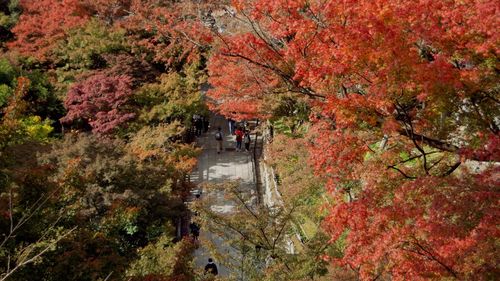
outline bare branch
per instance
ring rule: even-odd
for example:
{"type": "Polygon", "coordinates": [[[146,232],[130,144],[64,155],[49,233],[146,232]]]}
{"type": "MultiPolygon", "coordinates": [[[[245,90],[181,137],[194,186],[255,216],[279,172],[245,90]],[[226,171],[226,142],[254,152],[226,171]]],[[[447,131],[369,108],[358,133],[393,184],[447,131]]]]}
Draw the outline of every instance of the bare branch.
{"type": "Polygon", "coordinates": [[[450,168],[447,172],[442,175],[444,176],[448,176],[452,173],[461,165],[461,161],[457,161],[454,165],[450,167],[450,168]]]}
{"type": "MultiPolygon", "coordinates": [[[[4,281],[14,273],[24,266],[31,263],[35,262],[36,260],[42,256],[47,252],[61,240],[69,235],[75,230],[77,229],[77,225],[62,235],[58,237],[53,241],[46,246],[39,252],[30,258],[25,260],[18,261],[15,267],[9,270],[2,275],[4,276],[0,276],[0,281],[4,281]]],[[[31,248],[28,253],[28,256],[31,251],[31,248]]],[[[9,258],[9,262],[10,264],[10,260],[9,258]]],[[[35,247],[30,247],[33,248],[35,247]]],[[[10,259],[10,254],[9,257],[10,259]]]]}
{"type": "Polygon", "coordinates": [[[393,169],[397,171],[405,177],[405,178],[410,179],[415,179],[417,178],[413,176],[409,176],[401,170],[394,165],[386,167],[392,169],[393,169]]]}

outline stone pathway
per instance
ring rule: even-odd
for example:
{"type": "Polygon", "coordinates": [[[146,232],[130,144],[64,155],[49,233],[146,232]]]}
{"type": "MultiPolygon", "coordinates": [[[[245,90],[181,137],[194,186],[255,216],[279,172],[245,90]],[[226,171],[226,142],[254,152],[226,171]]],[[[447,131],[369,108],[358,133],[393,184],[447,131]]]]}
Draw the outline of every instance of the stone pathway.
{"type": "MultiPolygon", "coordinates": [[[[204,149],[198,160],[198,165],[191,175],[191,181],[197,184],[207,183],[221,183],[228,180],[239,180],[241,183],[241,189],[256,195],[255,188],[254,171],[251,153],[239,152],[235,151],[235,143],[234,136],[230,135],[228,125],[226,119],[220,116],[213,116],[210,121],[210,130],[199,138],[196,143],[204,149]],[[221,127],[225,137],[223,146],[224,151],[218,155],[217,151],[217,144],[215,138],[216,128],[221,127]]],[[[222,213],[231,213],[234,206],[234,204],[225,200],[223,192],[215,192],[207,193],[200,190],[193,191],[202,193],[201,200],[206,200],[210,199],[212,210],[222,213]]],[[[202,228],[200,232],[200,241],[207,240],[214,242],[217,248],[217,251],[220,256],[227,256],[237,260],[238,257],[234,250],[223,243],[222,239],[213,233],[209,233],[202,228]]],[[[195,252],[195,265],[198,270],[202,270],[207,263],[208,258],[211,257],[209,250],[202,244],[195,252]]],[[[219,260],[215,259],[221,277],[229,277],[232,273],[226,265],[231,261],[219,260]]]]}

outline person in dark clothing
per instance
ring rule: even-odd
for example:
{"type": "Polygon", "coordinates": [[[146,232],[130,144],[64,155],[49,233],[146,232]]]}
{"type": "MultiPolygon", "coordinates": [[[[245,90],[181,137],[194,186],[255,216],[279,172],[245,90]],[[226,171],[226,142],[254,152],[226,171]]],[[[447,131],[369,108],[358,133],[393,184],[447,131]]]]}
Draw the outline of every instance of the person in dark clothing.
{"type": "Polygon", "coordinates": [[[251,138],[250,137],[250,132],[247,130],[246,130],[243,138],[245,147],[245,149],[248,153],[250,149],[251,138]]]}
{"type": "Polygon", "coordinates": [[[230,118],[229,120],[228,118],[229,131],[232,136],[233,134],[234,136],[235,132],[236,121],[230,118]]]}
{"type": "Polygon", "coordinates": [[[223,134],[220,126],[219,128],[218,126],[217,131],[215,135],[215,138],[217,142],[217,153],[220,154],[222,152],[223,148],[223,134]]]}
{"type": "Polygon", "coordinates": [[[189,225],[190,229],[190,230],[194,240],[197,240],[199,236],[200,232],[200,227],[195,223],[193,222],[189,225]]]}
{"type": "Polygon", "coordinates": [[[203,116],[202,119],[203,117],[203,125],[204,133],[207,133],[209,129],[209,119],[207,117],[203,116]]]}
{"type": "Polygon", "coordinates": [[[209,273],[214,275],[218,275],[218,270],[216,264],[214,263],[212,258],[210,258],[208,259],[208,263],[205,267],[205,273],[209,273]]]}
{"type": "Polygon", "coordinates": [[[195,127],[196,131],[196,136],[201,136],[203,128],[203,123],[201,117],[199,117],[195,119],[194,122],[195,127]]]}

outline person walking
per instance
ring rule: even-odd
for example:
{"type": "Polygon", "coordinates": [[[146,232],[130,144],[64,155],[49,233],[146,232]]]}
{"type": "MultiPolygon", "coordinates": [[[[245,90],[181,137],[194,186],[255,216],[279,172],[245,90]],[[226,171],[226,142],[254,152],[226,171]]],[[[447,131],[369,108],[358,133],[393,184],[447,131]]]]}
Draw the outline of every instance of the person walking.
{"type": "Polygon", "coordinates": [[[218,126],[217,131],[215,135],[215,138],[217,142],[217,153],[220,154],[222,152],[223,148],[223,135],[221,127],[219,127],[218,126]]]}
{"type": "Polygon", "coordinates": [[[193,236],[193,240],[197,241],[200,233],[200,228],[196,223],[192,222],[191,223],[189,226],[192,236],[193,236]]]}
{"type": "Polygon", "coordinates": [[[200,137],[202,133],[203,127],[203,123],[202,118],[198,116],[199,117],[194,120],[195,130],[196,128],[195,132],[197,137],[200,137]]]}
{"type": "Polygon", "coordinates": [[[215,263],[214,263],[212,258],[210,258],[208,259],[208,263],[205,267],[205,273],[209,273],[214,275],[218,275],[218,269],[215,263]]]}
{"type": "Polygon", "coordinates": [[[209,118],[205,116],[202,117],[203,123],[204,134],[205,133],[207,133],[209,129],[209,118]]]}
{"type": "Polygon", "coordinates": [[[241,129],[241,128],[238,127],[235,132],[236,138],[236,149],[237,151],[241,151],[242,149],[242,142],[244,133],[243,132],[241,129]]]}
{"type": "Polygon", "coordinates": [[[232,135],[236,134],[235,133],[235,129],[236,121],[230,118],[228,119],[229,133],[232,135]]]}
{"type": "Polygon", "coordinates": [[[248,153],[250,150],[250,145],[251,141],[250,134],[249,130],[246,130],[243,138],[244,140],[245,149],[248,153]]]}

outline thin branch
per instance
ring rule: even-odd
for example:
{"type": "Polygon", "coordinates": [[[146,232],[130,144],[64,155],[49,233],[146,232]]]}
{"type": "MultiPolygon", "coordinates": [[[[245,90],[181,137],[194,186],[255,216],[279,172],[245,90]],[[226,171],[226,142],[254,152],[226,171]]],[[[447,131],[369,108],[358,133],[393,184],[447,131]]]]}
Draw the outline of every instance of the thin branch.
{"type": "MultiPolygon", "coordinates": [[[[273,245],[273,250],[275,247],[277,242],[281,236],[286,225],[287,224],[285,220],[285,222],[282,226],[278,232],[278,234],[274,240],[273,245]]],[[[294,211],[296,207],[294,204],[288,213],[285,217],[286,219],[287,217],[289,218],[294,211]]]]}
{"type": "Polygon", "coordinates": [[[35,262],[35,260],[39,258],[48,251],[54,246],[61,240],[66,237],[70,234],[75,230],[77,229],[77,225],[59,237],[55,240],[47,245],[46,247],[37,254],[30,258],[26,260],[22,260],[21,262],[17,263],[17,265],[9,271],[5,272],[3,276],[1,278],[0,276],[0,281],[4,281],[14,273],[20,269],[22,267],[28,264],[35,262]]]}
{"type": "Polygon", "coordinates": [[[353,71],[355,72],[353,73],[357,75],[366,81],[371,84],[373,84],[373,82],[364,75],[363,75],[357,71],[353,71]]]}
{"type": "Polygon", "coordinates": [[[306,1],[307,5],[306,6],[308,11],[311,13],[313,21],[315,22],[318,27],[325,28],[327,27],[327,23],[326,25],[314,12],[311,8],[311,6],[308,2],[310,1],[306,1]]]}
{"type": "Polygon", "coordinates": [[[406,110],[402,107],[400,107],[401,109],[404,113],[406,118],[405,119],[405,123],[408,125],[404,127],[407,133],[408,132],[413,143],[423,158],[423,165],[424,171],[428,176],[429,174],[429,170],[427,166],[427,158],[424,149],[420,147],[420,146],[415,139],[414,130],[411,117],[409,115],[406,110]]]}
{"type": "MultiPolygon", "coordinates": [[[[10,229],[10,233],[13,233],[13,215],[12,198],[12,186],[9,190],[9,211],[10,229]]],[[[1,248],[1,244],[0,246],[1,248]]],[[[3,246],[3,243],[2,244],[3,246]]]]}
{"type": "MultiPolygon", "coordinates": [[[[255,245],[259,245],[262,244],[252,240],[249,235],[245,233],[238,228],[232,225],[231,223],[221,219],[221,218],[213,214],[211,223],[212,222],[224,228],[228,228],[234,231],[239,234],[242,238],[250,242],[255,245]]],[[[266,247],[263,249],[270,250],[270,247],[266,247]]],[[[262,236],[262,240],[265,240],[264,236],[263,238],[262,236]]],[[[270,246],[270,244],[267,245],[270,246]]]]}
{"type": "Polygon", "coordinates": [[[262,29],[258,23],[256,23],[249,18],[244,12],[241,13],[248,19],[253,30],[258,37],[265,43],[266,47],[272,51],[277,55],[282,58],[283,58],[283,56],[276,48],[269,37],[264,33],[262,29]],[[259,30],[257,30],[256,25],[258,26],[259,30]]]}
{"type": "MultiPolygon", "coordinates": [[[[4,240],[0,244],[0,248],[2,248],[5,244],[12,236],[17,229],[18,229],[27,222],[42,205],[47,201],[50,196],[45,197],[43,194],[42,196],[35,201],[27,210],[25,213],[17,223],[15,226],[11,227],[10,232],[5,236],[4,240]]],[[[9,213],[10,218],[12,221],[11,223],[13,223],[13,214],[12,199],[12,194],[9,199],[10,200],[9,205],[10,208],[9,213]]],[[[12,193],[12,189],[11,188],[10,193],[12,193]]]]}
{"type": "Polygon", "coordinates": [[[318,29],[316,29],[316,30],[312,36],[306,43],[304,47],[301,52],[302,56],[305,58],[307,58],[307,52],[309,48],[312,44],[314,41],[316,37],[319,33],[318,29]]]}
{"type": "Polygon", "coordinates": [[[180,30],[175,30],[184,36],[185,38],[186,39],[201,49],[205,49],[207,47],[201,44],[202,43],[197,42],[188,36],[184,31],[180,30]]]}
{"type": "Polygon", "coordinates": [[[432,166],[429,167],[429,171],[430,170],[442,161],[445,157],[445,156],[441,157],[440,159],[430,165],[432,166]]]}
{"type": "MultiPolygon", "coordinates": [[[[293,79],[290,75],[284,72],[280,69],[274,66],[265,63],[259,62],[249,57],[239,53],[234,53],[230,51],[229,52],[222,52],[221,54],[225,56],[239,58],[257,66],[267,69],[273,72],[281,78],[284,82],[289,84],[289,91],[299,93],[306,95],[311,98],[319,98],[323,99],[327,97],[312,90],[306,87],[299,86],[298,82],[293,79]]],[[[230,50],[231,48],[228,42],[218,33],[216,34],[226,46],[230,50]]],[[[256,49],[252,46],[250,46],[256,53],[260,56],[256,49]]],[[[262,61],[264,59],[261,57],[262,61]]]]}
{"type": "MultiPolygon", "coordinates": [[[[238,192],[233,192],[233,193],[238,200],[242,203],[245,208],[256,220],[258,223],[260,220],[260,219],[250,208],[243,199],[243,198],[240,197],[238,192]]],[[[263,228],[262,230],[262,227],[258,227],[258,228],[262,235],[268,245],[271,245],[270,241],[265,232],[263,228]]]]}
{"type": "Polygon", "coordinates": [[[450,167],[450,168],[447,172],[442,175],[444,176],[448,176],[452,173],[461,165],[461,161],[457,161],[454,165],[450,167]]]}
{"type": "Polygon", "coordinates": [[[10,253],[8,254],[7,263],[7,267],[6,272],[10,272],[11,257],[10,253]]]}
{"type": "MultiPolygon", "coordinates": [[[[422,155],[416,155],[414,156],[413,156],[407,159],[403,160],[400,162],[398,163],[401,164],[402,164],[418,158],[422,157],[422,155]]],[[[434,151],[425,153],[427,155],[436,154],[434,153],[438,153],[441,151],[434,151]]]]}
{"type": "Polygon", "coordinates": [[[452,268],[448,266],[433,255],[430,251],[426,249],[419,243],[418,244],[418,240],[414,238],[414,242],[411,243],[415,245],[419,248],[425,253],[426,253],[429,258],[438,263],[445,268],[448,272],[452,274],[452,276],[458,279],[458,277],[456,273],[452,268]]]}
{"type": "Polygon", "coordinates": [[[111,277],[114,272],[112,271],[111,271],[104,280],[105,281],[106,281],[111,277]]]}
{"type": "Polygon", "coordinates": [[[377,280],[382,276],[383,272],[384,271],[380,272],[373,280],[372,278],[372,281],[376,281],[377,280]]]}
{"type": "Polygon", "coordinates": [[[405,177],[405,178],[410,179],[416,179],[416,177],[410,176],[409,176],[401,170],[394,165],[386,167],[392,169],[393,169],[397,171],[405,177]]]}

